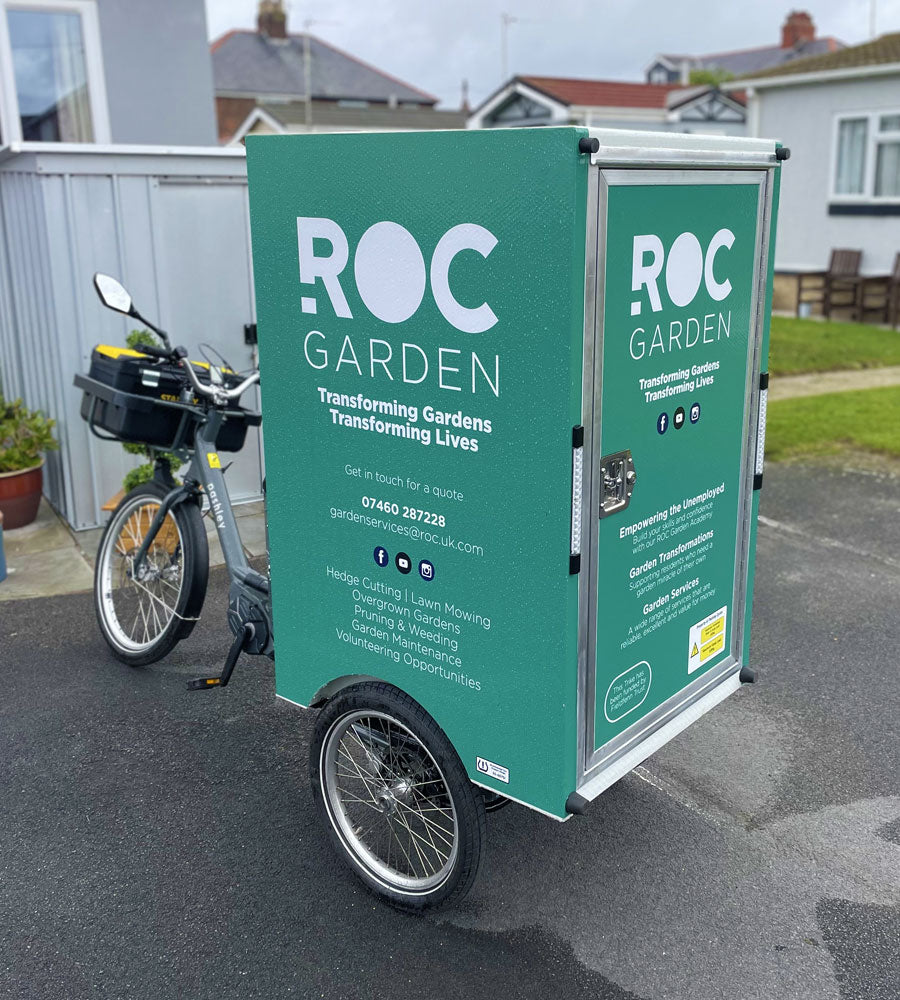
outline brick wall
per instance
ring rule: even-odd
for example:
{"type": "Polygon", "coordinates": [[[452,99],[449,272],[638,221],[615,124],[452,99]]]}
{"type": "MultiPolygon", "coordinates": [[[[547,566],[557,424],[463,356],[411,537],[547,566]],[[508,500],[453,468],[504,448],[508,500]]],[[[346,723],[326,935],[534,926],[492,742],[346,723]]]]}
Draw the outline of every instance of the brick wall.
{"type": "Polygon", "coordinates": [[[242,123],[257,104],[254,98],[242,98],[220,97],[215,97],[219,141],[223,143],[229,141],[242,123]]]}

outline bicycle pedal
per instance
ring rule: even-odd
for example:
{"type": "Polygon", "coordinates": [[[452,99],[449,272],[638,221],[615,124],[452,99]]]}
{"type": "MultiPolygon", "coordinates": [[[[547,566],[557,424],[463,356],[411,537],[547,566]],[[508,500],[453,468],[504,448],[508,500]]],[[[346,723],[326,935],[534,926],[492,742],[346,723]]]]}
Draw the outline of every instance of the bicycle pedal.
{"type": "Polygon", "coordinates": [[[213,677],[197,678],[187,682],[187,689],[192,690],[206,690],[218,686],[223,687],[228,684],[235,665],[242,650],[255,634],[255,627],[252,622],[245,622],[235,636],[228,651],[221,676],[213,677]]]}
{"type": "Polygon", "coordinates": [[[221,677],[204,677],[193,679],[187,682],[187,686],[188,690],[206,690],[221,685],[221,677]]]}

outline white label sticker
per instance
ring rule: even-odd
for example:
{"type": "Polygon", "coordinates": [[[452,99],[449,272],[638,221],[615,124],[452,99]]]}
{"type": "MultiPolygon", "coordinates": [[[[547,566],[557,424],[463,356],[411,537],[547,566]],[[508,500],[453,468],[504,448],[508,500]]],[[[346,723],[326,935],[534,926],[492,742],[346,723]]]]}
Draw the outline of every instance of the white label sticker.
{"type": "Polygon", "coordinates": [[[509,783],[509,770],[506,768],[480,757],[476,757],[476,762],[477,770],[481,773],[505,783],[509,783]]]}
{"type": "Polygon", "coordinates": [[[726,629],[727,621],[727,605],[690,627],[689,640],[688,663],[688,674],[704,666],[713,658],[725,650],[726,629]]]}

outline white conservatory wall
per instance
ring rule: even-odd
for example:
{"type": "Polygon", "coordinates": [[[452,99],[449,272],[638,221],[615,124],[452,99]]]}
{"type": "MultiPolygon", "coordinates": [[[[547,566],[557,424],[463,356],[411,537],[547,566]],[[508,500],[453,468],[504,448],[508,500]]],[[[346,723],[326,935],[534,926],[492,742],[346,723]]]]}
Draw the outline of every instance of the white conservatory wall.
{"type": "MultiPolygon", "coordinates": [[[[756,135],[780,139],[791,151],[791,159],[783,166],[775,264],[776,270],[825,269],[832,248],[863,249],[862,272],[870,275],[890,272],[896,252],[900,252],[900,215],[828,215],[828,211],[835,157],[835,119],[838,114],[900,109],[900,74],[857,80],[842,80],[825,84],[807,84],[758,90],[755,99],[758,112],[756,135]]],[[[751,108],[750,122],[757,120],[751,108]]]]}

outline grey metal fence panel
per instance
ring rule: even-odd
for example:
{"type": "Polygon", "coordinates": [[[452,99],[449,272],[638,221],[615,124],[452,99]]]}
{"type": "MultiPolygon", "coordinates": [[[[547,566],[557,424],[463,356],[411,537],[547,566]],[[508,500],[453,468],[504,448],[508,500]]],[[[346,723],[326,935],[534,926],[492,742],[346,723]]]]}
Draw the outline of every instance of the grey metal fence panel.
{"type": "Polygon", "coordinates": [[[15,315],[12,291],[13,285],[11,256],[8,244],[8,237],[10,209],[7,205],[11,202],[13,178],[11,174],[0,174],[0,390],[7,397],[13,399],[21,395],[21,377],[22,365],[17,342],[12,334],[15,324],[15,315]]]}
{"type": "MultiPolygon", "coordinates": [[[[21,396],[30,408],[39,408],[53,416],[57,412],[59,399],[57,373],[50,330],[51,312],[48,296],[50,281],[45,250],[44,209],[39,177],[26,171],[14,171],[5,176],[0,195],[3,199],[4,295],[4,353],[13,359],[4,368],[4,392],[11,397],[21,396]]],[[[61,455],[52,451],[47,456],[44,473],[45,491],[50,495],[58,494],[63,483],[61,455]]]]}
{"type": "MultiPolygon", "coordinates": [[[[161,287],[166,290],[165,321],[192,350],[205,343],[221,354],[236,372],[256,367],[254,351],[244,343],[244,325],[253,319],[250,272],[247,263],[247,184],[218,184],[213,186],[191,179],[162,178],[156,184],[156,206],[152,216],[159,226],[157,258],[160,269],[161,287]]],[[[233,463],[228,473],[229,492],[235,501],[258,495],[261,478],[261,458],[258,437],[250,435],[242,452],[228,458],[233,463]]],[[[245,396],[247,405],[260,405],[256,387],[245,396]]]]}
{"type": "Polygon", "coordinates": [[[21,366],[17,345],[11,335],[14,321],[11,291],[10,262],[5,239],[7,211],[4,206],[4,192],[9,186],[9,177],[0,174],[0,392],[11,398],[18,396],[19,375],[21,366]]]}
{"type": "MultiPolygon", "coordinates": [[[[97,441],[80,418],[80,395],[72,386],[73,373],[87,370],[96,343],[124,344],[128,332],[139,324],[102,308],[90,283],[98,269],[119,276],[149,319],[156,319],[192,351],[203,341],[211,343],[239,368],[250,367],[256,360],[244,343],[243,325],[255,319],[250,262],[244,160],[240,151],[106,147],[53,147],[28,144],[21,150],[0,152],[0,383],[6,395],[24,397],[30,406],[42,408],[57,420],[60,452],[47,456],[44,493],[75,529],[102,524],[101,505],[116,492],[126,471],[136,463],[118,444],[97,441]]],[[[259,497],[262,457],[260,436],[252,431],[228,478],[234,500],[259,497]]],[[[248,405],[258,405],[258,398],[247,398],[248,405]]]]}
{"type": "Polygon", "coordinates": [[[136,463],[121,447],[94,439],[80,416],[80,394],[71,386],[72,374],[89,369],[91,348],[101,342],[123,344],[126,319],[100,307],[90,281],[95,269],[118,273],[118,245],[111,205],[111,177],[63,174],[44,177],[48,227],[52,233],[50,255],[54,279],[55,328],[59,370],[63,384],[60,403],[61,434],[65,434],[65,503],[59,505],[75,528],[101,523],[101,504],[118,490],[125,472],[136,463]]]}

